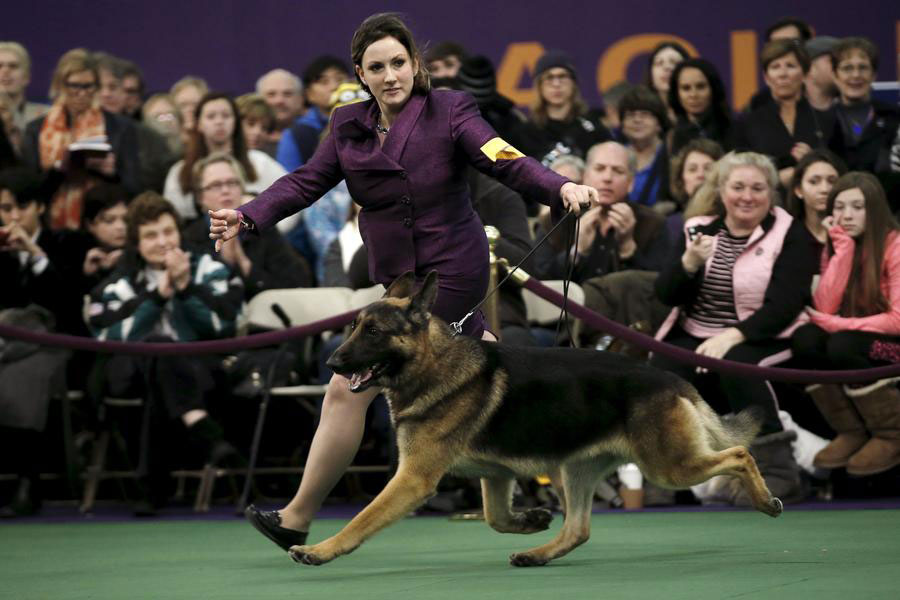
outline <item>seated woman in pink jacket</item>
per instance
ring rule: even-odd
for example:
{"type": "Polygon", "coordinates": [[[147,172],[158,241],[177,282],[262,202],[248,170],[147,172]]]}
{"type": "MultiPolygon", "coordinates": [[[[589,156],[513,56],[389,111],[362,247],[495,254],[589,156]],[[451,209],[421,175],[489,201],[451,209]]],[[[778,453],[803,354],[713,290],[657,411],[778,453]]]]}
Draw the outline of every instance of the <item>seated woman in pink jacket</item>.
{"type": "MultiPolygon", "coordinates": [[[[807,319],[803,311],[808,302],[815,260],[802,223],[776,205],[778,176],[772,161],[759,153],[729,153],[720,159],[692,200],[695,216],[687,219],[679,246],[684,249],[682,254],[674,253],[655,281],[657,298],[674,309],[655,335],[658,339],[701,355],[752,364],[771,365],[789,358],[790,334],[807,319]]],[[[760,433],[750,446],[767,486],[785,502],[803,501],[807,492],[791,448],[797,434],[783,428],[779,415],[778,400],[770,384],[761,378],[716,374],[716,382],[728,411],[736,413],[753,406],[762,418],[760,433]]],[[[699,379],[698,371],[691,366],[657,353],[650,364],[675,373],[692,382],[699,379]]],[[[736,505],[749,506],[749,497],[736,485],[721,498],[736,505]]],[[[706,397],[716,401],[715,393],[706,397]]]]}
{"type": "MultiPolygon", "coordinates": [[[[879,343],[900,343],[900,227],[892,215],[883,188],[872,174],[851,171],[836,182],[829,195],[825,223],[829,238],[822,260],[822,276],[813,298],[814,308],[807,309],[812,322],[797,330],[792,338],[794,354],[811,368],[860,369],[887,364],[876,357],[879,343]]],[[[884,379],[865,386],[812,385],[807,389],[829,424],[839,435],[815,457],[814,464],[824,468],[845,468],[852,475],[869,475],[885,471],[900,464],[900,396],[895,379],[884,379]]]]}

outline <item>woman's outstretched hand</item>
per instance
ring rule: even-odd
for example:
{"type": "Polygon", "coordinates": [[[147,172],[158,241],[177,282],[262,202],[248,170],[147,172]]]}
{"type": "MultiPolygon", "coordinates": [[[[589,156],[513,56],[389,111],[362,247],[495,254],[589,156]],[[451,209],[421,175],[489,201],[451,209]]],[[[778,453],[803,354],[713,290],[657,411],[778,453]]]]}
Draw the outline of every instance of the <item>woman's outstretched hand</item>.
{"type": "Polygon", "coordinates": [[[580,185],[570,181],[564,184],[560,189],[560,195],[565,209],[573,211],[577,216],[584,209],[599,205],[599,196],[595,188],[585,185],[580,185]]]}
{"type": "Polygon", "coordinates": [[[210,239],[216,240],[215,247],[216,252],[219,252],[223,244],[229,240],[236,237],[240,230],[240,220],[238,211],[231,209],[221,209],[214,211],[209,211],[210,221],[210,239]]]}

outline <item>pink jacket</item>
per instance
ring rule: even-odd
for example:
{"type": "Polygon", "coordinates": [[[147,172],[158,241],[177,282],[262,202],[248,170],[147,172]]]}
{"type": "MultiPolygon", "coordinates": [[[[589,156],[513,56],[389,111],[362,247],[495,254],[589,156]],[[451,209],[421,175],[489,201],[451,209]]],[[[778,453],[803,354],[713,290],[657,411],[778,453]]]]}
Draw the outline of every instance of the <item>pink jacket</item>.
{"type": "Polygon", "coordinates": [[[886,244],[880,281],[881,291],[891,304],[887,312],[864,317],[843,317],[838,314],[848,283],[853,265],[855,242],[840,226],[833,226],[828,232],[836,253],[829,258],[823,253],[822,276],[813,297],[814,308],[819,312],[812,315],[812,322],[826,331],[830,333],[847,330],[863,331],[891,335],[900,335],[900,236],[895,232],[889,234],[886,244]]]}
{"type": "MultiPolygon", "coordinates": [[[[775,265],[781,253],[785,238],[794,218],[786,211],[779,207],[773,207],[771,214],[774,218],[774,222],[768,230],[759,225],[752,234],[740,256],[736,260],[733,269],[733,288],[735,308],[739,322],[744,322],[762,307],[775,265]]],[[[656,339],[663,339],[678,320],[682,309],[675,307],[655,335],[656,339]]],[[[796,328],[808,321],[808,316],[801,310],[795,319],[783,330],[776,335],[777,338],[788,338],[796,328]]],[[[691,227],[703,228],[721,217],[711,216],[700,216],[688,220],[684,227],[686,233],[691,227]]],[[[686,332],[696,337],[706,338],[719,332],[704,331],[698,324],[687,321],[683,325],[686,332]]],[[[708,260],[704,268],[704,277],[711,267],[712,261],[708,260]]]]}

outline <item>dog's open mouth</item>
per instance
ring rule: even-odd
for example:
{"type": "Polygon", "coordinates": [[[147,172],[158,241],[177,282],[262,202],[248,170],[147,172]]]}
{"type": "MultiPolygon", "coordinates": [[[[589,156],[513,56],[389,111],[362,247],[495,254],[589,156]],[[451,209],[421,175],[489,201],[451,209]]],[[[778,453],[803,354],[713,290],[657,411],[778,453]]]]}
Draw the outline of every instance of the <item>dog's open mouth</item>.
{"type": "Polygon", "coordinates": [[[374,383],[374,381],[380,374],[383,369],[382,365],[376,364],[366,370],[352,373],[349,379],[349,389],[353,392],[363,391],[374,383]]]}

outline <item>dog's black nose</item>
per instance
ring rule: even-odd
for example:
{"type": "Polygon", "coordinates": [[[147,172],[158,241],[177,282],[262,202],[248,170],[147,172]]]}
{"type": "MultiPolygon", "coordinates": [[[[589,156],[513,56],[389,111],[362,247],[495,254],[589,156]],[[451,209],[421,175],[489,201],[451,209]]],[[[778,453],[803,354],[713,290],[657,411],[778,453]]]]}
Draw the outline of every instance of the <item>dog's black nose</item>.
{"type": "Polygon", "coordinates": [[[327,360],[325,364],[330,369],[335,372],[342,372],[343,363],[336,350],[327,360]]]}

